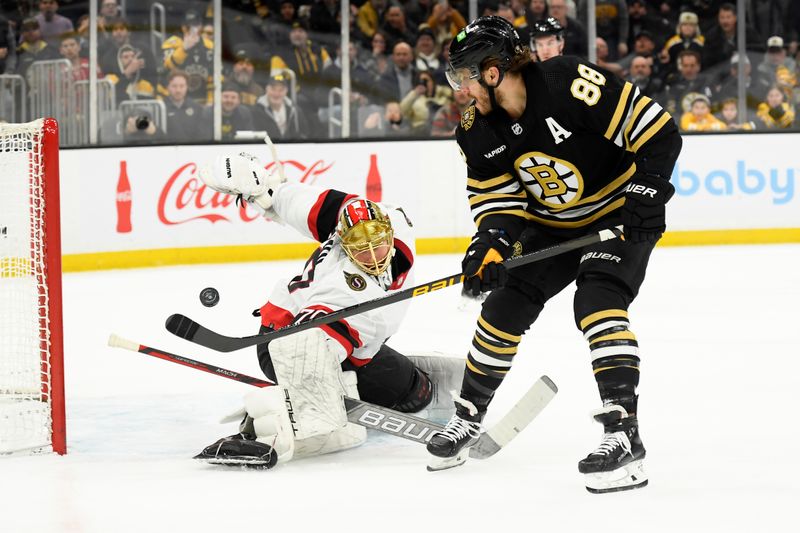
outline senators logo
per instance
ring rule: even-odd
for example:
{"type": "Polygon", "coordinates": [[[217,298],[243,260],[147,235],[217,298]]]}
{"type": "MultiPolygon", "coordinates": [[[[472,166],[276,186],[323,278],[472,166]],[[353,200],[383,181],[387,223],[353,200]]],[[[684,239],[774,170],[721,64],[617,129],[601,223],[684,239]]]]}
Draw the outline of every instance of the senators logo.
{"type": "Polygon", "coordinates": [[[475,105],[470,105],[463,113],[461,119],[461,126],[465,131],[469,130],[472,126],[474,122],[475,116],[475,105]]]}
{"type": "Polygon", "coordinates": [[[365,279],[359,274],[351,274],[346,272],[344,272],[346,283],[351,289],[355,291],[362,291],[366,288],[367,284],[365,279]]]}

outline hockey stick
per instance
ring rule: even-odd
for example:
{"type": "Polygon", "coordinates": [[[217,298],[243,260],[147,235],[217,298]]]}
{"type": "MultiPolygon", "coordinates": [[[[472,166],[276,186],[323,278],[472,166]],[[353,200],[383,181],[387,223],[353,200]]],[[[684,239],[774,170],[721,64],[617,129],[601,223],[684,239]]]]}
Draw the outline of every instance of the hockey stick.
{"type": "MultiPolygon", "coordinates": [[[[398,437],[424,444],[438,431],[444,430],[443,426],[425,419],[348,397],[343,397],[349,422],[398,437]]],[[[276,385],[274,383],[230,370],[127,340],[117,335],[111,334],[108,341],[108,346],[126,349],[223,377],[235,381],[256,387],[262,388],[276,385]]]]}
{"type": "MultiPolygon", "coordinates": [[[[470,456],[480,459],[485,459],[494,455],[530,423],[552,399],[558,389],[549,377],[541,376],[517,404],[502,418],[500,422],[481,435],[480,440],[472,447],[477,449],[474,456],[470,451],[470,456]]],[[[419,443],[427,443],[435,433],[443,430],[444,426],[428,420],[352,398],[344,397],[348,421],[358,425],[419,443]]],[[[140,353],[216,375],[242,383],[261,388],[275,385],[274,383],[178,355],[134,342],[113,334],[109,336],[108,345],[140,353]]]]}
{"type": "MultiPolygon", "coordinates": [[[[290,325],[267,333],[243,337],[229,337],[211,330],[181,314],[173,314],[167,320],[165,326],[167,330],[177,336],[189,341],[220,352],[229,352],[264,343],[295,333],[343,319],[350,316],[379,308],[461,283],[464,274],[458,273],[381,297],[344,308],[308,321],[290,325]]],[[[536,262],[600,242],[616,238],[622,235],[621,227],[610,228],[517,257],[511,258],[503,262],[506,268],[510,269],[536,262]]]]}

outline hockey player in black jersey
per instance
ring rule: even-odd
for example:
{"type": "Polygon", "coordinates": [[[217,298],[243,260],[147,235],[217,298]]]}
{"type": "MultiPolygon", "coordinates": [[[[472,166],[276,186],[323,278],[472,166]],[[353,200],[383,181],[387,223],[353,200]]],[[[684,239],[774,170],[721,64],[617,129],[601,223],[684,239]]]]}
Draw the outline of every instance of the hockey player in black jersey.
{"type": "Polygon", "coordinates": [[[447,76],[452,87],[473,97],[475,103],[465,111],[455,135],[467,165],[467,196],[477,230],[462,262],[465,284],[475,293],[491,291],[482,308],[468,356],[457,411],[443,432],[433,437],[427,448],[433,456],[430,470],[459,465],[476,440],[486,410],[512,363],[523,334],[534,322],[548,300],[575,280],[574,319],[589,344],[592,367],[603,405],[592,416],[605,427],[601,444],[578,464],[590,492],[605,492],[643,487],[647,482],[642,463],[645,454],[638,428],[637,407],[640,358],[637,340],[629,325],[628,308],[642,286],[650,254],[665,229],[665,205],[675,191],[668,180],[683,143],[672,118],[658,103],[641,94],[635,86],[592,64],[571,56],[554,57],[543,63],[532,63],[514,28],[501,17],[482,17],[469,24],[452,42],[447,76]],[[516,253],[524,253],[616,225],[623,225],[624,240],[615,239],[507,272],[500,262],[516,253]]]}

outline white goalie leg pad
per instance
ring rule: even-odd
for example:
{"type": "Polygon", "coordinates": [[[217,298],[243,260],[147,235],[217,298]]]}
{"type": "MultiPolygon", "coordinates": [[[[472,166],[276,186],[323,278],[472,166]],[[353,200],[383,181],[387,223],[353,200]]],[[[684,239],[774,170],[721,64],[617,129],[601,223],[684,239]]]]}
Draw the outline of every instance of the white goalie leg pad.
{"type": "Polygon", "coordinates": [[[245,409],[248,415],[253,418],[253,426],[256,436],[256,440],[272,447],[278,455],[278,461],[285,462],[291,460],[294,454],[295,446],[295,433],[289,408],[288,396],[285,389],[279,385],[259,389],[245,396],[245,409]]]}
{"type": "Polygon", "coordinates": [[[432,352],[428,353],[417,353],[408,357],[416,367],[427,374],[433,386],[433,400],[419,416],[439,421],[448,421],[455,411],[454,403],[449,391],[461,389],[466,361],[464,357],[444,354],[440,352],[432,352]]]}
{"type": "MultiPolygon", "coordinates": [[[[302,457],[326,454],[351,448],[359,445],[366,441],[367,435],[366,428],[352,423],[347,423],[345,427],[324,435],[319,435],[295,441],[295,457],[302,457]]],[[[355,371],[342,372],[342,377],[346,396],[358,399],[357,378],[355,371]]]]}
{"type": "Polygon", "coordinates": [[[340,362],[345,356],[343,347],[317,327],[281,338],[270,343],[269,349],[278,382],[289,391],[296,430],[295,437],[299,440],[318,435],[330,433],[344,427],[348,421],[342,397],[345,393],[340,362]]]}

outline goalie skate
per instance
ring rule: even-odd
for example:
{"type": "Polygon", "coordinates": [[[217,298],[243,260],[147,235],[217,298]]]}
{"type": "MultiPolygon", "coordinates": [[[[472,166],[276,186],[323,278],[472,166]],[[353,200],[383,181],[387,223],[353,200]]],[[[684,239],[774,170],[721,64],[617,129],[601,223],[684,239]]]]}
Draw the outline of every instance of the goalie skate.
{"type": "Polygon", "coordinates": [[[218,465],[246,467],[256,469],[269,469],[277,465],[277,455],[271,446],[251,439],[240,433],[219,440],[203,449],[194,459],[210,464],[218,465]]]}
{"type": "Polygon", "coordinates": [[[623,407],[616,405],[609,405],[593,413],[593,418],[604,425],[604,436],[599,446],[584,459],[579,462],[579,471],[585,475],[585,483],[588,491],[594,493],[603,493],[630,490],[646,486],[649,481],[642,465],[646,452],[639,435],[638,422],[635,415],[629,416],[623,407]]]}

